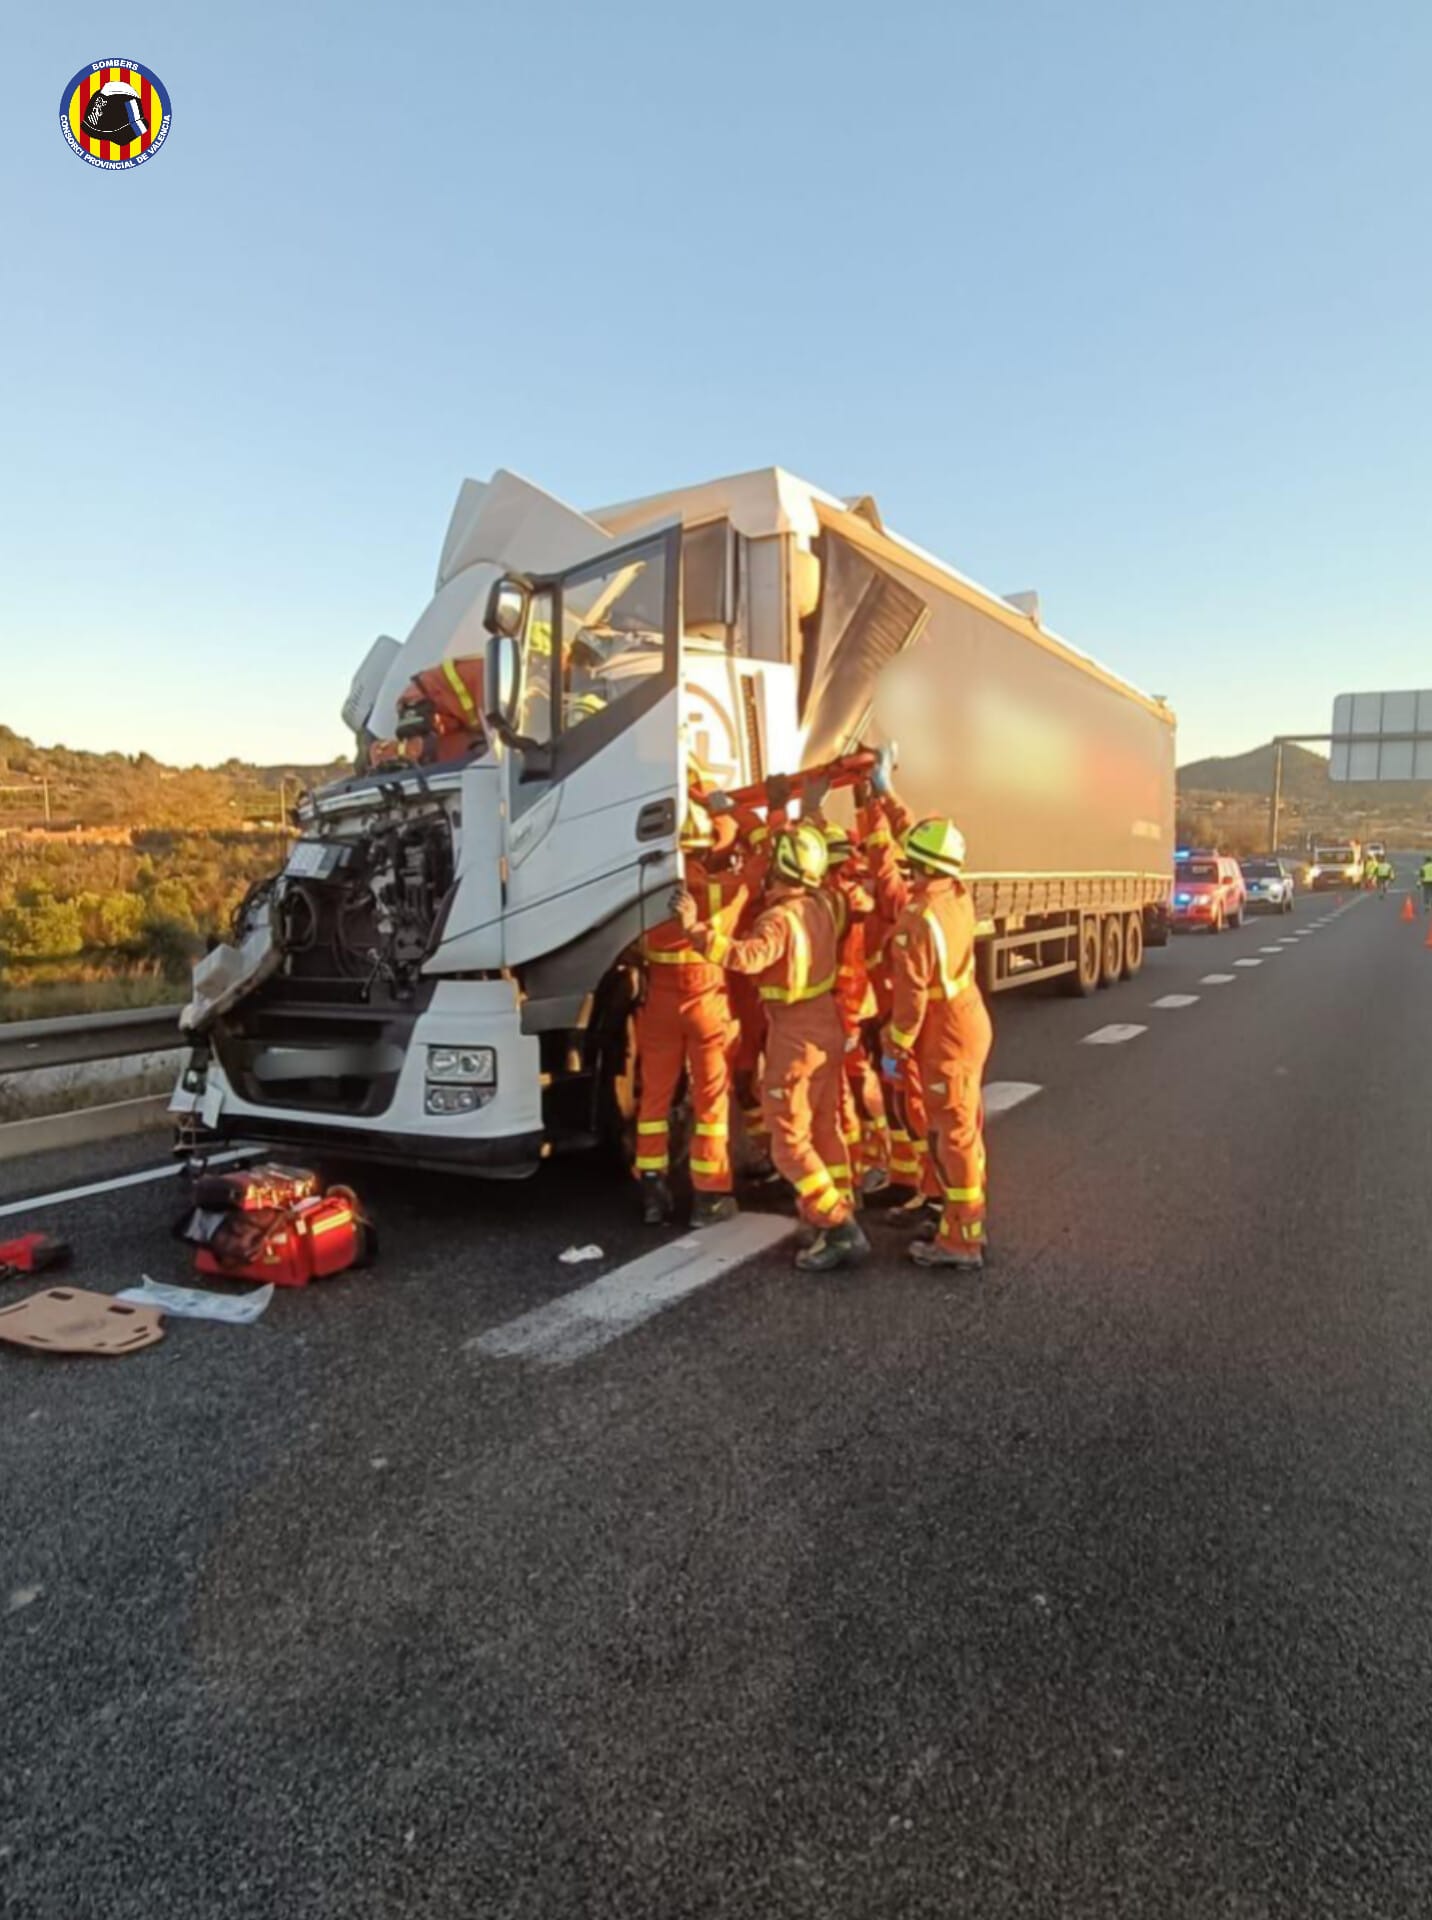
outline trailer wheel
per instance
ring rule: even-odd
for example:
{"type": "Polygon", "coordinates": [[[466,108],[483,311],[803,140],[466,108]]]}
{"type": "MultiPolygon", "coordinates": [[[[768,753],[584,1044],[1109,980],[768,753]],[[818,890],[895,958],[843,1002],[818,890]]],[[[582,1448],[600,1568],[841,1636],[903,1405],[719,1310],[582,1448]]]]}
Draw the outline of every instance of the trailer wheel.
{"type": "Polygon", "coordinates": [[[1060,989],[1067,997],[1085,997],[1095,992],[1100,983],[1102,956],[1099,918],[1094,915],[1081,916],[1077,935],[1076,964],[1070,972],[1060,977],[1060,989]]]}
{"type": "Polygon", "coordinates": [[[1131,979],[1138,975],[1143,965],[1145,944],[1142,912],[1137,911],[1128,915],[1125,922],[1124,937],[1123,973],[1124,979],[1131,979]]]}
{"type": "Polygon", "coordinates": [[[1101,987],[1112,987],[1123,976],[1125,951],[1124,924],[1123,917],[1114,913],[1104,917],[1100,931],[1100,944],[1101,954],[1099,983],[1101,987]]]}

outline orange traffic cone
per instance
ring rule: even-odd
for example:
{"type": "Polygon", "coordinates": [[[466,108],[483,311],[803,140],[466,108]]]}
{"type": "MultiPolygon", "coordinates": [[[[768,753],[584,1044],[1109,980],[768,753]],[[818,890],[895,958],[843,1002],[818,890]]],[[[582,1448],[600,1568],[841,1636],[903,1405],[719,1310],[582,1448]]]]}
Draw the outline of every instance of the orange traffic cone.
{"type": "Polygon", "coordinates": [[[1404,898],[1400,917],[1403,922],[1411,922],[1417,917],[1410,895],[1404,898]]]}

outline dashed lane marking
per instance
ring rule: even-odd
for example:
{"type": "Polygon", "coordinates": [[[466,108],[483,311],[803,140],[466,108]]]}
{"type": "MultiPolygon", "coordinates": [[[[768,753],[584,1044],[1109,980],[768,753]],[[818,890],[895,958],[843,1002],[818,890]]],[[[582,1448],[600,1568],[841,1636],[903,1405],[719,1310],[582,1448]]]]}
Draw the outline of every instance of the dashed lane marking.
{"type": "Polygon", "coordinates": [[[1244,958],[1236,960],[1233,964],[1237,967],[1242,968],[1256,968],[1263,964],[1262,960],[1258,958],[1244,958]]]}
{"type": "Polygon", "coordinates": [[[1200,984],[1207,985],[1219,985],[1235,983],[1237,975],[1229,973],[1212,973],[1202,977],[1200,984]]]}
{"type": "Polygon", "coordinates": [[[1289,947],[1297,945],[1297,937],[1289,936],[1281,939],[1279,945],[1283,947],[1289,947]]]}
{"type": "Polygon", "coordinates": [[[1281,954],[1282,948],[1277,945],[1260,947],[1260,954],[1277,957],[1281,954]]]}
{"type": "Polygon", "coordinates": [[[1129,1041],[1147,1031],[1146,1027],[1142,1025],[1123,1023],[1114,1023],[1094,1031],[1083,1037],[1083,1044],[1104,1045],[1115,1045],[1129,1041]]]}
{"type": "Polygon", "coordinates": [[[1039,1083],[1014,1082],[994,1082],[983,1086],[982,1097],[986,1116],[1007,1112],[1042,1091],[1039,1083]]]}
{"type": "MultiPolygon", "coordinates": [[[[791,1238],[799,1223],[788,1215],[744,1214],[717,1227],[685,1235],[557,1299],[464,1342],[465,1351],[488,1358],[529,1360],[550,1367],[568,1366],[638,1327],[650,1318],[751,1259],[791,1238]]],[[[1043,1091],[1038,1082],[991,1082],[982,1089],[986,1115],[993,1116],[1010,1110],[1043,1091]]]]}
{"type": "MultiPolygon", "coordinates": [[[[184,1169],[178,1162],[72,1188],[0,1204],[0,1217],[22,1213],[178,1176],[184,1169]]],[[[208,1155],[205,1164],[212,1166],[254,1157],[259,1150],[248,1146],[208,1155]]]]}
{"type": "Polygon", "coordinates": [[[718,1226],[681,1237],[564,1296],[466,1342],[467,1350],[492,1358],[524,1358],[550,1366],[566,1366],[607,1344],[751,1258],[793,1236],[798,1223],[788,1215],[745,1214],[718,1226]]]}
{"type": "Polygon", "coordinates": [[[1151,1003],[1154,1008],[1161,1009],[1181,1009],[1197,1003],[1201,996],[1189,994],[1168,994],[1151,1003]]]}

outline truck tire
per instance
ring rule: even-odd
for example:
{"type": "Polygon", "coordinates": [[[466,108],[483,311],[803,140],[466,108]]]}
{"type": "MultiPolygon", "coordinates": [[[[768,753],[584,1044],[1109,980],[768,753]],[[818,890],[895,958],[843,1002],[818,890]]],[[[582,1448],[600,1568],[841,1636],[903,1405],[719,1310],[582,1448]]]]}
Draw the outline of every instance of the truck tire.
{"type": "Polygon", "coordinates": [[[1094,915],[1082,915],[1080,919],[1076,940],[1076,965],[1059,979],[1060,991],[1067,997],[1084,998],[1095,992],[1100,984],[1102,953],[1099,918],[1094,915]]]}
{"type": "Polygon", "coordinates": [[[1124,976],[1125,932],[1123,915],[1109,914],[1103,918],[1100,927],[1100,987],[1110,988],[1124,976]]]}
{"type": "Polygon", "coordinates": [[[1143,964],[1145,947],[1143,917],[1141,912],[1137,911],[1128,915],[1125,921],[1124,938],[1123,975],[1124,979],[1132,979],[1140,973],[1143,964]]]}

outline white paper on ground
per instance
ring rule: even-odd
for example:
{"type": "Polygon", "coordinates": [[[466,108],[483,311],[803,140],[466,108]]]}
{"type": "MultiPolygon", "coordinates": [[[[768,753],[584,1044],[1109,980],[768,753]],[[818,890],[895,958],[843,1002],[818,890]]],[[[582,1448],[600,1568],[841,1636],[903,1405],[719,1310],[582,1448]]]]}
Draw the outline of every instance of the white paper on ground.
{"type": "Polygon", "coordinates": [[[588,1244],[584,1246],[572,1246],[561,1253],[558,1257],[562,1263],[573,1264],[605,1258],[602,1248],[595,1244],[588,1244]]]}
{"type": "Polygon", "coordinates": [[[123,1302],[150,1306],[172,1316],[210,1319],[233,1325],[250,1324],[264,1312],[274,1293],[272,1282],[243,1295],[225,1295],[156,1282],[146,1274],[142,1285],[122,1291],[116,1297],[123,1302]]]}

